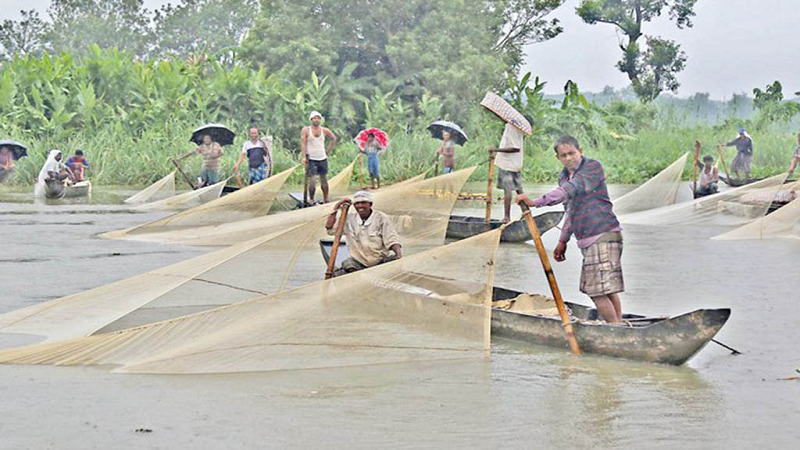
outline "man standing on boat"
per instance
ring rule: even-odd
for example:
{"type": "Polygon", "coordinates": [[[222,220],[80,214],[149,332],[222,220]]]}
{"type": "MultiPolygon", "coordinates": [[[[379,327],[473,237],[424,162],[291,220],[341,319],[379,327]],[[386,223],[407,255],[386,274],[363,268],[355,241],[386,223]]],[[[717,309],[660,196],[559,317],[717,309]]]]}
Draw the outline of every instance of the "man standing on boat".
{"type": "Polygon", "coordinates": [[[495,163],[498,167],[497,182],[497,187],[504,190],[504,214],[503,223],[509,222],[511,213],[511,202],[514,190],[519,195],[524,194],[521,179],[521,174],[523,163],[523,145],[524,133],[517,127],[507,122],[500,143],[499,148],[490,147],[490,157],[495,158],[495,163]]]}
{"type": "Polygon", "coordinates": [[[572,234],[576,235],[578,246],[584,256],[579,290],[589,296],[595,304],[600,316],[608,323],[617,323],[623,321],[619,293],[625,292],[621,265],[622,243],[621,226],[613,212],[605,181],[604,169],[600,162],[584,157],[578,142],[573,136],[565,135],[557,140],[554,147],[557,157],[564,167],[559,180],[559,186],[533,201],[524,194],[517,196],[517,202],[524,202],[530,206],[541,207],[565,203],[566,214],[561,236],[554,252],[555,261],[564,261],[567,244],[572,234]]]}
{"type": "Polygon", "coordinates": [[[797,141],[798,145],[794,151],[792,160],[790,164],[789,170],[789,174],[790,176],[794,173],[795,169],[800,161],[800,133],[798,133],[797,137],[797,141]]]}
{"type": "MultiPolygon", "coordinates": [[[[356,214],[348,214],[345,222],[344,233],[349,251],[351,256],[343,261],[339,269],[334,270],[334,276],[338,276],[375,266],[387,262],[402,258],[402,251],[400,239],[391,220],[385,213],[372,209],[374,199],[370,193],[363,191],[354,193],[352,204],[356,210],[356,214]]],[[[350,199],[346,198],[339,201],[325,223],[326,228],[329,235],[334,235],[337,212],[341,205],[351,203],[350,199]]]]}
{"type": "Polygon", "coordinates": [[[736,178],[746,180],[750,179],[751,165],[753,154],[753,144],[751,136],[747,132],[745,128],[740,128],[738,137],[732,141],[721,145],[730,146],[736,146],[737,150],[737,154],[732,163],[731,168],[736,178]],[[744,178],[740,178],[739,172],[744,172],[744,178]]]}
{"type": "Polygon", "coordinates": [[[221,159],[223,155],[223,148],[218,142],[214,142],[210,134],[204,134],[202,143],[195,149],[172,161],[176,163],[194,155],[201,155],[203,159],[203,165],[200,177],[201,183],[199,187],[212,185],[217,183],[219,178],[219,170],[221,159]]]}
{"type": "Polygon", "coordinates": [[[313,111],[309,117],[312,125],[303,127],[301,131],[301,159],[306,169],[306,176],[308,180],[308,200],[309,204],[313,204],[316,189],[315,178],[319,177],[324,203],[329,203],[329,191],[327,178],[328,168],[327,156],[332,153],[337,140],[334,134],[328,129],[321,126],[323,117],[319,112],[313,111]],[[325,141],[326,137],[331,140],[328,148],[326,150],[325,141]]]}
{"type": "Polygon", "coordinates": [[[259,129],[254,126],[249,129],[249,140],[244,142],[240,156],[234,167],[234,172],[238,172],[239,168],[246,156],[248,160],[249,172],[249,185],[262,181],[272,175],[272,164],[271,137],[261,139],[258,137],[259,129]]]}

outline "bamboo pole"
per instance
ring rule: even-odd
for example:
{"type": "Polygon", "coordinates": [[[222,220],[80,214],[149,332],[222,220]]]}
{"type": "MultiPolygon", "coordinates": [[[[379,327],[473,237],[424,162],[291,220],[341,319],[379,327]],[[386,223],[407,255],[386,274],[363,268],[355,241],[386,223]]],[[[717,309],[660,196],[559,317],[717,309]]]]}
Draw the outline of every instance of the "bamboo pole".
{"type": "Polygon", "coordinates": [[[495,153],[492,151],[490,151],[490,156],[488,170],[488,177],[487,196],[486,201],[485,222],[487,229],[490,228],[491,220],[492,199],[492,195],[494,171],[494,167],[495,153]]]}
{"type": "Polygon", "coordinates": [[[561,318],[565,333],[571,349],[574,354],[580,355],[581,352],[571,323],[559,288],[557,283],[539,232],[529,207],[524,202],[520,202],[520,206],[523,212],[523,216],[527,224],[534,241],[539,256],[559,313],[561,318]]]}
{"type": "Polygon", "coordinates": [[[718,145],[718,155],[719,153],[721,164],[722,162],[723,170],[725,171],[726,177],[729,181],[731,179],[728,171],[727,168],[724,157],[723,149],[721,145],[718,145]]]}
{"type": "Polygon", "coordinates": [[[360,188],[363,190],[365,187],[364,171],[363,162],[363,153],[359,153],[358,157],[359,163],[359,168],[360,188]]]}
{"type": "Polygon", "coordinates": [[[693,193],[695,198],[697,195],[697,187],[698,171],[699,157],[699,153],[701,146],[700,142],[696,140],[695,145],[694,159],[693,170],[693,193]]]}
{"type": "Polygon", "coordinates": [[[350,205],[349,203],[344,203],[339,208],[339,214],[340,214],[336,229],[333,243],[325,275],[325,280],[332,278],[333,274],[339,247],[347,216],[350,205]]]}
{"type": "Polygon", "coordinates": [[[183,170],[177,160],[173,159],[172,160],[173,163],[184,178],[186,182],[190,185],[193,190],[197,190],[197,187],[183,170]]]}
{"type": "Polygon", "coordinates": [[[304,165],[304,175],[303,196],[303,203],[302,208],[308,207],[308,161],[307,159],[304,165]]]}

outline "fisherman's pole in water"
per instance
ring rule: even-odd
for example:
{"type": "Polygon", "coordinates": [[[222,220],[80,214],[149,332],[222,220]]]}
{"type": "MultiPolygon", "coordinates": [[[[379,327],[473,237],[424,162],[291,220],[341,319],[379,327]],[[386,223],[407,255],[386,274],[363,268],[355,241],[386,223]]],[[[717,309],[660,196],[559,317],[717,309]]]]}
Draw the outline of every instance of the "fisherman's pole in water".
{"type": "Polygon", "coordinates": [[[308,207],[308,159],[306,159],[306,163],[304,165],[304,175],[303,196],[303,208],[308,207]]]}
{"type": "Polygon", "coordinates": [[[728,172],[724,157],[723,150],[721,145],[718,145],[718,153],[720,157],[720,160],[722,164],[727,179],[730,180],[730,176],[728,172]]]}
{"type": "Polygon", "coordinates": [[[336,229],[333,243],[325,275],[325,280],[332,278],[333,274],[339,247],[345,224],[350,204],[348,203],[343,203],[339,208],[339,214],[340,214],[336,229]]]}
{"type": "Polygon", "coordinates": [[[494,165],[495,153],[491,150],[490,154],[488,170],[488,178],[487,197],[486,201],[485,222],[487,229],[490,228],[491,220],[492,198],[493,179],[494,171],[494,165]]]}
{"type": "Polygon", "coordinates": [[[576,355],[580,355],[581,353],[576,337],[559,288],[557,283],[539,232],[529,207],[523,202],[518,203],[523,211],[523,217],[528,226],[531,235],[533,239],[552,293],[555,300],[558,311],[572,352],[576,355]]]}
{"type": "Polygon", "coordinates": [[[193,190],[197,190],[197,187],[188,176],[182,169],[180,164],[175,159],[171,159],[173,163],[189,185],[190,185],[193,190]]]}

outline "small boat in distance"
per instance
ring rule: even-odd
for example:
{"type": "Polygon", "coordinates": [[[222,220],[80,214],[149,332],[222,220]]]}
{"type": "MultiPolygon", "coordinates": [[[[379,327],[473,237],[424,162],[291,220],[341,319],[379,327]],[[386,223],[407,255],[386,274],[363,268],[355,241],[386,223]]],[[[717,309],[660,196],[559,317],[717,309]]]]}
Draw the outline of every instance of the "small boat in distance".
{"type": "Polygon", "coordinates": [[[73,198],[88,196],[91,192],[91,183],[86,180],[74,183],[75,184],[67,184],[54,180],[47,180],[45,183],[45,197],[50,199],[73,198]]]}

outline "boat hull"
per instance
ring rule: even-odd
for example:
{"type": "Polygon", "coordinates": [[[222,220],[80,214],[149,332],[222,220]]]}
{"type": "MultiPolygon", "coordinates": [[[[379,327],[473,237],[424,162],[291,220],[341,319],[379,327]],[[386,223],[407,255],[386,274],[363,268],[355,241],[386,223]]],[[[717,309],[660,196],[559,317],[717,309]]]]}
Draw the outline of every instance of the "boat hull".
{"type": "Polygon", "coordinates": [[[83,197],[89,195],[91,192],[91,183],[88,181],[83,181],[70,185],[66,185],[63,183],[53,180],[49,180],[45,182],[45,197],[50,199],[73,198],[83,197]]]}
{"type": "Polygon", "coordinates": [[[719,179],[729,186],[732,187],[739,187],[757,182],[763,180],[763,178],[740,179],[732,178],[725,177],[720,175],[719,179]]]}
{"type": "MultiPolygon", "coordinates": [[[[471,237],[487,231],[487,229],[484,218],[464,216],[451,215],[448,225],[446,237],[452,239],[463,239],[471,237]]],[[[501,242],[524,242],[532,239],[526,223],[521,219],[510,223],[502,232],[501,237],[501,242]]],[[[541,214],[534,217],[539,233],[543,234],[557,225],[563,219],[564,211],[554,211],[541,214]]],[[[490,229],[496,229],[503,225],[501,221],[493,219],[490,223],[490,229]]]]}

